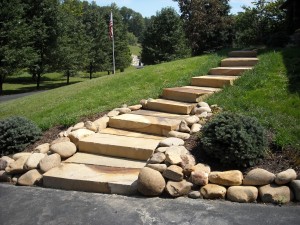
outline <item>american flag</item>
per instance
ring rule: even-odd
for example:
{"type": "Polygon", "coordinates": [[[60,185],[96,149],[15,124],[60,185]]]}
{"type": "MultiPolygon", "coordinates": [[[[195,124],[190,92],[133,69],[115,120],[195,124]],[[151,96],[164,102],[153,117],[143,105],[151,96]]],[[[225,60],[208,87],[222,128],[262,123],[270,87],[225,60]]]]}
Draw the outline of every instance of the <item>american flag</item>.
{"type": "Polygon", "coordinates": [[[109,24],[109,35],[110,39],[113,39],[114,34],[113,31],[113,16],[112,12],[111,12],[109,24]]]}

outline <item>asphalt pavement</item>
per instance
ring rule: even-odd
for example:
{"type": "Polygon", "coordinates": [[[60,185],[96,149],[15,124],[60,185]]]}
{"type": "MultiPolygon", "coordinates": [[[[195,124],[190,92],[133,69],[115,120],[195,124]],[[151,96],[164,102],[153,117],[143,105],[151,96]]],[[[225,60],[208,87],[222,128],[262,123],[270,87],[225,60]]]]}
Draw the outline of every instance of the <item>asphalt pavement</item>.
{"type": "Polygon", "coordinates": [[[252,225],[300,225],[300,205],[283,206],[279,206],[259,204],[242,204],[225,201],[182,198],[173,199],[134,197],[121,196],[58,190],[35,187],[27,187],[15,186],[7,184],[0,184],[0,224],[7,225],[58,225],[79,224],[87,225],[91,224],[104,225],[133,225],[137,224],[150,225],[172,225],[176,224],[185,225],[195,224],[200,225],[229,225],[233,224],[252,225]]]}
{"type": "Polygon", "coordinates": [[[44,90],[42,91],[36,91],[24,93],[18,94],[6,95],[0,96],[0,103],[16,99],[31,95],[35,94],[46,91],[44,90]]]}

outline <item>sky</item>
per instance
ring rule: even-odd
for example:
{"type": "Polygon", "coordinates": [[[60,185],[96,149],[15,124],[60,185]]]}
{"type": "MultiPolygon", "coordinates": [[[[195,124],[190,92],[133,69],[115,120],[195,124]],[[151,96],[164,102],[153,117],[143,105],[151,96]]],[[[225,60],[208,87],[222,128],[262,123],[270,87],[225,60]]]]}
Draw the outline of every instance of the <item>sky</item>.
{"type": "MultiPolygon", "coordinates": [[[[171,0],[95,0],[96,4],[100,6],[108,6],[112,4],[110,3],[116,3],[119,8],[120,6],[120,8],[124,6],[128,8],[130,8],[137,12],[141,13],[144,17],[151,17],[152,15],[156,15],[156,12],[161,10],[162,8],[167,7],[171,7],[175,8],[179,13],[179,8],[177,4],[177,3],[171,0]]],[[[230,4],[232,8],[231,13],[235,14],[240,11],[242,11],[241,6],[245,5],[247,6],[251,5],[252,0],[230,0],[230,4]]],[[[90,2],[93,0],[89,0],[90,2]]]]}

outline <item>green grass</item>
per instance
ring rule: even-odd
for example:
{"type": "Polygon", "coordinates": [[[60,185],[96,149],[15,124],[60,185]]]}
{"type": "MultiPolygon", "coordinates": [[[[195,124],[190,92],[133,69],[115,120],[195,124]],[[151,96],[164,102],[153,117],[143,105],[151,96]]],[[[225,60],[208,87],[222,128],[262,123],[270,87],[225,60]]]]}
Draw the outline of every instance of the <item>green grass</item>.
{"type": "Polygon", "coordinates": [[[242,114],[255,117],[268,129],[272,131],[275,135],[275,141],[277,145],[284,147],[290,145],[300,150],[300,99],[299,95],[300,87],[300,48],[291,48],[276,51],[272,50],[262,52],[259,56],[260,61],[254,70],[245,73],[240,79],[236,81],[234,86],[225,88],[223,91],[209,98],[208,102],[212,104],[217,104],[228,110],[242,114]]]}
{"type": "Polygon", "coordinates": [[[131,54],[135,55],[140,56],[141,52],[142,49],[141,49],[140,45],[135,46],[131,45],[129,46],[131,54]]]}
{"type": "Polygon", "coordinates": [[[24,116],[36,122],[44,130],[56,125],[71,125],[78,121],[81,117],[112,109],[123,104],[137,104],[142,98],[157,98],[164,87],[172,87],[190,84],[190,78],[194,76],[206,74],[211,67],[217,66],[222,56],[215,54],[211,54],[162,64],[154,66],[148,66],[143,69],[127,69],[124,73],[98,78],[75,84],[58,88],[34,95],[33,95],[7,102],[0,103],[0,118],[16,115],[24,116]]]}

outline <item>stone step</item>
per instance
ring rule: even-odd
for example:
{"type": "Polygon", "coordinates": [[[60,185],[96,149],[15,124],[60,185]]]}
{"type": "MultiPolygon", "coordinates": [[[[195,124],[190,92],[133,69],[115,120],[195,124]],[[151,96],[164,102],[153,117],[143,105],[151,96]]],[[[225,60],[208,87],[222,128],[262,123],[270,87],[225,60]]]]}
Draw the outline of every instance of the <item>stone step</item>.
{"type": "Polygon", "coordinates": [[[222,90],[222,88],[207,87],[195,86],[184,86],[182,87],[188,88],[197,89],[210,91],[216,93],[214,92],[218,92],[222,90]]]}
{"type": "MultiPolygon", "coordinates": [[[[177,130],[181,121],[182,120],[150,116],[139,115],[135,114],[125,114],[111,118],[110,119],[109,123],[109,127],[126,130],[144,133],[158,135],[163,136],[167,136],[168,133],[173,130],[177,130]]],[[[142,146],[146,144],[146,143],[142,144],[142,146]]]]}
{"type": "Polygon", "coordinates": [[[223,75],[236,76],[240,75],[244,72],[248,70],[252,69],[252,67],[216,67],[218,68],[214,68],[210,69],[209,74],[210,75],[223,75]]]}
{"type": "Polygon", "coordinates": [[[229,52],[228,56],[231,57],[257,57],[257,52],[255,51],[232,51],[230,52],[229,52]]]}
{"type": "Polygon", "coordinates": [[[114,194],[131,195],[137,193],[137,180],[140,169],[138,168],[127,168],[109,167],[93,165],[89,165],[72,163],[63,163],[58,167],[56,167],[50,170],[43,175],[43,185],[44,187],[68,190],[79,191],[92,192],[114,194]]]}
{"type": "Polygon", "coordinates": [[[181,87],[177,87],[173,88],[165,88],[163,91],[163,95],[162,95],[164,99],[174,100],[178,101],[189,102],[193,103],[202,101],[207,97],[213,93],[212,91],[197,89],[181,87]]]}
{"type": "MultiPolygon", "coordinates": [[[[152,139],[161,140],[165,139],[165,137],[161,136],[151,135],[143,133],[130,131],[118,129],[111,128],[107,128],[102,130],[98,133],[109,134],[123,136],[133,137],[140,138],[152,139]]],[[[132,113],[136,112],[138,111],[132,111],[134,112],[132,113]]],[[[141,110],[137,110],[139,111],[141,110]]]]}
{"type": "Polygon", "coordinates": [[[162,99],[156,99],[147,103],[145,109],[151,110],[164,112],[171,113],[179,114],[183,114],[185,115],[190,114],[191,110],[195,107],[195,104],[188,103],[177,101],[162,99]]]}
{"type": "Polygon", "coordinates": [[[239,78],[239,76],[228,76],[212,75],[209,75],[205,76],[193,77],[191,81],[191,84],[195,86],[205,86],[209,87],[222,88],[223,86],[232,85],[235,79],[239,78]]]}
{"type": "Polygon", "coordinates": [[[90,136],[83,138],[79,140],[78,145],[79,152],[89,153],[101,155],[105,155],[109,156],[126,158],[140,160],[146,160],[152,155],[154,151],[157,147],[160,141],[161,140],[132,137],[97,133],[90,136]]]}
{"type": "Polygon", "coordinates": [[[258,62],[259,61],[258,58],[254,58],[254,57],[252,58],[227,58],[222,60],[221,63],[221,67],[246,67],[255,66],[258,62]]]}
{"type": "Polygon", "coordinates": [[[109,167],[128,168],[141,168],[145,167],[146,163],[146,161],[133,160],[115,157],[108,156],[102,155],[98,155],[86,153],[77,152],[76,154],[64,161],[64,163],[84,164],[88,165],[105,166],[109,167]]]}
{"type": "Polygon", "coordinates": [[[132,111],[130,114],[142,115],[146,116],[150,116],[166,118],[173,119],[183,120],[188,117],[189,117],[189,115],[175,114],[162,112],[149,110],[145,110],[141,109],[143,110],[132,111]]]}

